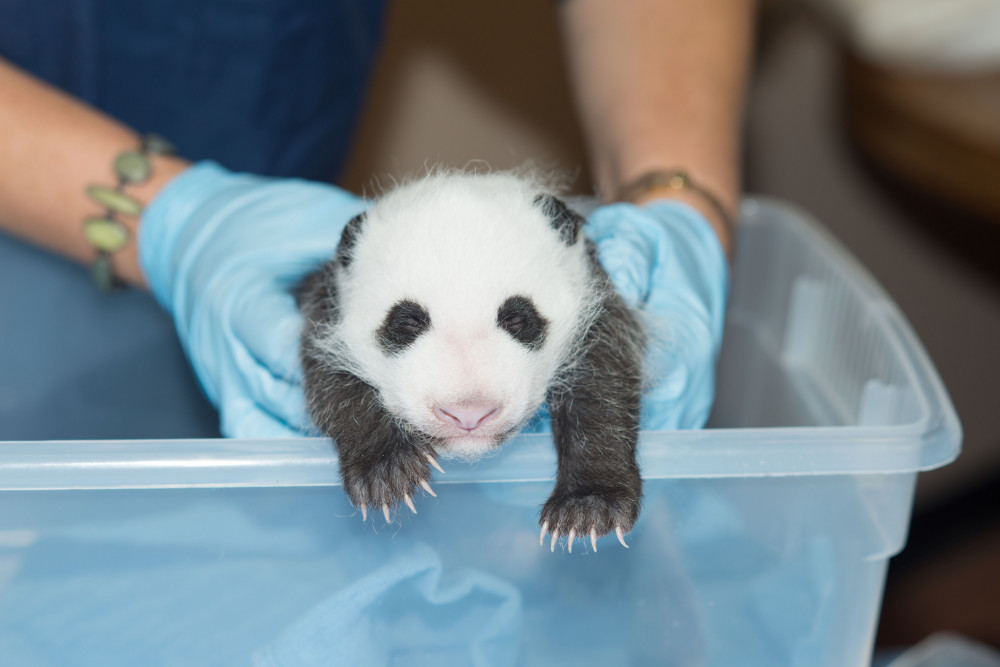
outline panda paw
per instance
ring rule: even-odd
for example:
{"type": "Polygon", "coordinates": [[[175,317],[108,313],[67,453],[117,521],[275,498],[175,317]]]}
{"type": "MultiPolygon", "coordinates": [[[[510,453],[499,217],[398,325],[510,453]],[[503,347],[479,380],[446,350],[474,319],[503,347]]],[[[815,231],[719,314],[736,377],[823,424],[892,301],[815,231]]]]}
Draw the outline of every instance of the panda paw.
{"type": "Polygon", "coordinates": [[[363,520],[367,520],[368,507],[372,507],[376,511],[381,510],[387,523],[391,523],[392,511],[402,502],[416,515],[417,510],[413,502],[413,496],[418,487],[431,495],[436,496],[429,483],[431,465],[443,472],[436,460],[430,447],[407,444],[396,448],[389,456],[362,456],[354,460],[342,461],[341,474],[345,490],[352,504],[361,510],[363,520]]]}
{"type": "Polygon", "coordinates": [[[543,507],[540,518],[541,530],[540,545],[544,544],[546,534],[552,531],[550,550],[554,551],[555,545],[560,536],[567,536],[569,552],[572,552],[574,539],[580,537],[585,539],[589,536],[593,550],[597,551],[597,538],[614,531],[620,543],[628,549],[624,536],[632,529],[640,510],[639,492],[626,488],[589,488],[564,492],[557,489],[543,507]]]}

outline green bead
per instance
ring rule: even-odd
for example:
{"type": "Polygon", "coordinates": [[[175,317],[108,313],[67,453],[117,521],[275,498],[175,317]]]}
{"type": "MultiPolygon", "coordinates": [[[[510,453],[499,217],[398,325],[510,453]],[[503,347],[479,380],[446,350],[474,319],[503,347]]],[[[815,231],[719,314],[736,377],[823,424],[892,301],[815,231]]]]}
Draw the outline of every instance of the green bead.
{"type": "Polygon", "coordinates": [[[87,239],[94,247],[103,252],[112,253],[121,249],[129,240],[129,230],[118,221],[106,218],[90,218],[84,222],[84,231],[87,239]]]}
{"type": "Polygon", "coordinates": [[[109,255],[102,252],[98,256],[90,268],[92,278],[99,288],[105,292],[110,291],[117,286],[117,279],[115,278],[109,255]]]}
{"type": "Polygon", "coordinates": [[[87,190],[88,195],[95,201],[113,211],[128,215],[139,215],[142,211],[143,207],[141,203],[125,194],[114,189],[102,186],[89,186],[87,190]]]}
{"type": "Polygon", "coordinates": [[[141,183],[147,180],[151,171],[151,166],[147,156],[138,151],[130,150],[122,153],[115,159],[114,168],[117,175],[124,183],[141,183]]]}
{"type": "Polygon", "coordinates": [[[176,151],[175,146],[165,138],[155,133],[151,133],[143,136],[142,141],[143,150],[147,152],[162,155],[173,155],[176,151]]]}

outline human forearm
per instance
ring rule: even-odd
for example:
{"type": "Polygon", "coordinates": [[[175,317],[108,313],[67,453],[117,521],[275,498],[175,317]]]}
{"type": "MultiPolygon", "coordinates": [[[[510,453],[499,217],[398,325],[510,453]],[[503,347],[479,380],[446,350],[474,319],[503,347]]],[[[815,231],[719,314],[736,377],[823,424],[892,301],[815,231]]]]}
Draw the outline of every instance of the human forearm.
{"type": "MultiPolygon", "coordinates": [[[[614,3],[603,0],[566,0],[560,10],[574,91],[587,140],[597,189],[604,201],[612,201],[623,185],[652,169],[684,168],[704,188],[714,194],[728,211],[736,212],[739,199],[740,122],[749,61],[754,7],[752,0],[623,0],[614,3]]],[[[691,191],[650,191],[643,200],[669,195],[693,205],[711,221],[728,251],[730,242],[719,217],[705,198],[691,191]]]]}
{"type": "MultiPolygon", "coordinates": [[[[83,219],[105,212],[85,194],[87,185],[115,185],[112,163],[116,154],[139,146],[137,133],[100,112],[28,75],[0,58],[0,229],[80,262],[91,262],[97,254],[83,234],[83,219]]],[[[184,160],[154,155],[152,175],[146,183],[127,187],[125,192],[142,203],[147,204],[164,184],[188,165],[184,160]]],[[[132,284],[143,285],[143,277],[138,264],[135,239],[138,217],[117,216],[131,232],[131,241],[111,259],[117,276],[132,284]]]]}

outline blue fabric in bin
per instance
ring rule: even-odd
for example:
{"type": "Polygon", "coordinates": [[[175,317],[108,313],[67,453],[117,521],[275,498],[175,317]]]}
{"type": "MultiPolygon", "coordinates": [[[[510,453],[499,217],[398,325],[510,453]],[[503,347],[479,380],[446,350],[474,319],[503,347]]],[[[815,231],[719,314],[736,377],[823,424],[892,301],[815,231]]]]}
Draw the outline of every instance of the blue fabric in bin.
{"type": "MultiPolygon", "coordinates": [[[[683,578],[691,582],[692,608],[702,619],[701,624],[709,633],[704,637],[705,655],[697,664],[726,666],[748,664],[781,665],[791,667],[815,667],[815,656],[834,655],[828,628],[844,576],[837,566],[836,546],[823,532],[789,533],[775,545],[761,540],[760,528],[744,523],[742,498],[714,491],[710,486],[687,482],[665,486],[663,502],[648,501],[667,508],[677,520],[661,519],[660,540],[674,544],[683,578]]],[[[776,491],[766,502],[782,503],[786,495],[775,481],[776,491]]],[[[821,506],[826,502],[821,491],[807,505],[821,506]]],[[[801,507],[807,517],[815,508],[801,507]]],[[[808,524],[796,524],[800,529],[808,524]]]]}
{"type": "Polygon", "coordinates": [[[494,576],[470,570],[445,575],[439,556],[426,544],[415,544],[411,550],[395,556],[388,562],[314,607],[284,631],[277,640],[254,656],[254,665],[272,667],[321,666],[330,664],[331,655],[353,665],[414,664],[415,660],[438,665],[493,665],[514,664],[521,618],[520,593],[516,587],[494,576]]]}
{"type": "Polygon", "coordinates": [[[123,665],[154,664],[203,665],[252,663],[266,666],[434,664],[443,665],[513,665],[522,615],[520,591],[499,577],[467,568],[446,570],[438,553],[425,544],[398,536],[389,550],[368,532],[331,549],[302,526],[291,528],[255,526],[225,501],[211,501],[155,517],[107,524],[95,523],[54,533],[22,553],[23,566],[0,596],[0,656],[19,656],[18,666],[80,664],[123,665]],[[76,556],[72,571],[59,570],[67,548],[76,556]],[[226,557],[213,562],[202,557],[214,549],[226,557]],[[231,526],[228,532],[212,534],[217,526],[231,526]],[[205,525],[205,533],[189,530],[205,525]]]}
{"type": "MultiPolygon", "coordinates": [[[[677,656],[679,665],[727,666],[750,656],[760,664],[813,667],[815,656],[830,653],[828,626],[843,576],[834,562],[835,546],[820,536],[800,542],[793,559],[762,543],[731,497],[683,482],[651,489],[648,509],[628,551],[606,540],[596,556],[581,542],[571,556],[538,548],[534,530],[524,533],[536,510],[498,502],[476,503],[488,512],[482,518],[505,536],[480,547],[484,554],[475,567],[448,564],[469,561],[468,554],[441,553],[430,544],[450,545],[448,534],[461,525],[461,507],[482,491],[473,486],[448,488],[448,497],[402,526],[378,527],[330,511],[339,489],[316,490],[317,496],[232,491],[219,495],[204,491],[193,503],[183,491],[171,491],[172,504],[153,499],[88,522],[74,517],[45,531],[35,544],[13,551],[0,547],[0,564],[16,563],[0,593],[0,654],[25,667],[71,664],[257,665],[271,667],[341,664],[356,666],[431,665],[435,667],[576,664],[660,664],[664,655],[677,656]],[[608,645],[603,636],[620,638],[608,645]]],[[[115,492],[105,492],[108,506],[119,502],[115,492]]],[[[495,501],[498,485],[486,485],[495,501]]]]}

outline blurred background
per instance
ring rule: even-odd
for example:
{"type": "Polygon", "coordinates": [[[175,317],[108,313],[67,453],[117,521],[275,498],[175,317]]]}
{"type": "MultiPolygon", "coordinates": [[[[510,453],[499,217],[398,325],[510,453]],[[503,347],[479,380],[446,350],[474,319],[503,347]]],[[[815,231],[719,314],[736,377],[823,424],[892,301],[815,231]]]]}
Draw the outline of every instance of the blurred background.
{"type": "MultiPolygon", "coordinates": [[[[818,0],[796,2],[762,2],[756,63],[746,116],[745,191],[791,201],[811,212],[867,266],[908,317],[933,359],[953,399],[965,431],[964,452],[955,464],[920,476],[909,545],[891,564],[878,642],[882,648],[913,645],[935,631],[952,630],[1000,648],[1000,246],[1000,0],[818,0]]],[[[571,174],[578,192],[588,192],[585,156],[563,71],[554,4],[527,0],[487,3],[439,0],[434,3],[396,3],[358,139],[340,184],[358,191],[377,192],[377,182],[419,172],[427,163],[465,164],[476,158],[501,169],[530,160],[571,174]]]]}

